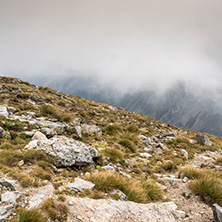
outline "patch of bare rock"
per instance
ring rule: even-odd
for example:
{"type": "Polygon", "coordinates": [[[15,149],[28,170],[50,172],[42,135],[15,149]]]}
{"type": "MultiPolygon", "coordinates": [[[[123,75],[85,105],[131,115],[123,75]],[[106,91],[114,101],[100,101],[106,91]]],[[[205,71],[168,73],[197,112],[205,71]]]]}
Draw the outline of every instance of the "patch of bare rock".
{"type": "Polygon", "coordinates": [[[68,222],[78,221],[79,222],[87,222],[85,221],[94,222],[102,221],[107,222],[126,222],[124,221],[133,222],[172,222],[176,221],[171,212],[163,205],[155,203],[145,204],[140,204],[128,201],[118,201],[109,199],[107,200],[103,199],[97,200],[86,198],[76,198],[67,196],[67,203],[73,203],[69,207],[69,211],[68,222]]]}

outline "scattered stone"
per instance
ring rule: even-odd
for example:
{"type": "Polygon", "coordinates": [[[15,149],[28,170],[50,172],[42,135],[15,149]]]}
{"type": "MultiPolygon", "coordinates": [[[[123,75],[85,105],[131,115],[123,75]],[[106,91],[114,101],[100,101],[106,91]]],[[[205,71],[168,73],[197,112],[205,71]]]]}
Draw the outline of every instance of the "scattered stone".
{"type": "Polygon", "coordinates": [[[119,172],[119,170],[116,165],[115,165],[111,163],[110,163],[107,165],[100,168],[103,169],[104,169],[111,172],[119,172]]]}
{"type": "Polygon", "coordinates": [[[7,107],[7,108],[9,115],[14,114],[16,111],[17,110],[13,107],[7,107]]]}
{"type": "Polygon", "coordinates": [[[25,146],[25,149],[33,149],[40,150],[56,159],[56,164],[55,162],[56,167],[82,166],[90,164],[94,163],[93,162],[93,158],[96,158],[100,156],[100,154],[96,149],[85,143],[64,136],[60,136],[56,135],[50,139],[44,140],[34,140],[25,146]]]}
{"type": "Polygon", "coordinates": [[[73,129],[74,134],[76,134],[80,139],[82,136],[82,130],[80,126],[74,126],[73,129]]]}
{"type": "Polygon", "coordinates": [[[18,200],[21,195],[21,193],[17,191],[8,191],[2,194],[1,195],[1,201],[2,203],[11,204],[15,205],[17,200],[18,200]]]}
{"type": "Polygon", "coordinates": [[[222,171],[222,166],[216,165],[215,168],[216,171],[222,171]]]}
{"type": "Polygon", "coordinates": [[[8,205],[4,206],[0,206],[0,221],[3,221],[1,222],[5,221],[5,219],[9,217],[11,214],[11,213],[14,209],[13,205],[8,205]]]}
{"type": "Polygon", "coordinates": [[[156,182],[157,185],[164,191],[168,190],[166,189],[168,188],[164,185],[160,183],[156,182]]]}
{"type": "Polygon", "coordinates": [[[132,178],[130,175],[122,171],[119,171],[119,173],[121,176],[129,178],[129,179],[132,178]]]}
{"type": "Polygon", "coordinates": [[[152,157],[152,155],[148,153],[139,153],[141,157],[148,158],[152,157]]]}
{"type": "Polygon", "coordinates": [[[47,137],[42,133],[37,131],[32,138],[32,140],[47,140],[47,137]]]}
{"type": "Polygon", "coordinates": [[[35,118],[35,113],[33,112],[25,112],[27,113],[25,114],[31,118],[35,118]]]}
{"type": "Polygon", "coordinates": [[[222,207],[221,207],[217,204],[213,204],[212,207],[214,217],[215,221],[220,222],[222,222],[222,207]]]}
{"type": "Polygon", "coordinates": [[[150,145],[151,146],[154,144],[151,138],[149,137],[143,136],[145,135],[140,135],[138,136],[139,138],[142,142],[144,144],[148,146],[150,145]]]}
{"type": "Polygon", "coordinates": [[[151,148],[144,148],[144,150],[148,153],[153,154],[154,152],[155,151],[151,148]]]}
{"type": "Polygon", "coordinates": [[[9,113],[8,112],[7,107],[5,106],[0,105],[0,116],[5,116],[3,117],[8,118],[9,113]]]}
{"type": "Polygon", "coordinates": [[[181,180],[185,183],[189,182],[188,181],[188,178],[186,177],[185,177],[181,180]]]}
{"type": "Polygon", "coordinates": [[[109,192],[111,195],[115,195],[115,194],[119,195],[120,200],[125,201],[127,200],[127,196],[121,191],[117,189],[109,192]]]}
{"type": "Polygon", "coordinates": [[[208,137],[209,136],[204,135],[200,135],[198,134],[197,133],[196,138],[199,144],[202,144],[207,146],[211,146],[212,144],[208,137]]]}
{"type": "Polygon", "coordinates": [[[0,138],[5,136],[5,131],[1,126],[0,129],[0,138]]]}
{"type": "Polygon", "coordinates": [[[13,191],[17,190],[16,189],[16,181],[7,179],[8,178],[1,178],[0,181],[0,185],[4,186],[4,187],[8,188],[13,191]]]}
{"type": "Polygon", "coordinates": [[[164,144],[160,143],[159,142],[156,146],[156,148],[161,148],[163,150],[168,150],[168,149],[164,144]]]}
{"type": "Polygon", "coordinates": [[[93,189],[95,185],[96,184],[94,184],[91,182],[84,180],[80,178],[75,178],[73,183],[69,183],[67,186],[67,188],[69,188],[71,190],[75,190],[81,192],[85,189],[93,189]]]}
{"type": "Polygon", "coordinates": [[[48,138],[52,138],[54,135],[57,135],[57,133],[55,129],[49,128],[41,128],[40,131],[42,133],[48,138]]]}
{"type": "Polygon", "coordinates": [[[103,135],[102,134],[102,131],[101,130],[98,126],[94,125],[82,124],[82,127],[84,131],[90,135],[93,135],[91,134],[95,133],[99,136],[103,135]]]}
{"type": "Polygon", "coordinates": [[[18,162],[19,167],[20,166],[23,166],[24,165],[24,161],[22,160],[18,162]]]}
{"type": "Polygon", "coordinates": [[[181,148],[181,153],[184,155],[187,160],[188,160],[188,152],[186,150],[182,149],[181,148]]]}
{"type": "Polygon", "coordinates": [[[164,207],[166,209],[171,212],[176,210],[177,209],[177,205],[173,202],[166,202],[159,204],[164,207]]]}
{"type": "Polygon", "coordinates": [[[163,137],[173,137],[177,136],[177,132],[175,131],[173,132],[169,132],[163,135],[163,137]]]}
{"type": "Polygon", "coordinates": [[[31,197],[29,201],[28,206],[27,208],[30,209],[35,208],[42,204],[46,199],[51,198],[53,197],[55,190],[53,186],[53,185],[50,184],[39,188],[38,188],[36,193],[31,197]]]}
{"type": "Polygon", "coordinates": [[[173,213],[176,217],[181,218],[185,218],[186,217],[186,213],[184,211],[176,210],[174,211],[173,212],[173,213]]]}

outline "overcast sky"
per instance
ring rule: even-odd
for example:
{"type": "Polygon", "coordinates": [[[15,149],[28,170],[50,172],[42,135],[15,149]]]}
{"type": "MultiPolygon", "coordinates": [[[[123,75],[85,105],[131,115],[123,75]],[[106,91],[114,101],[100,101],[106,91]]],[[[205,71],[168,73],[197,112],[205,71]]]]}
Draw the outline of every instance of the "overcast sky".
{"type": "Polygon", "coordinates": [[[109,82],[123,88],[132,87],[155,87],[165,89],[178,80],[182,80],[196,87],[205,87],[214,89],[221,88],[222,84],[222,0],[216,0],[0,0],[0,75],[9,75],[15,77],[22,77],[22,75],[55,75],[65,75],[69,73],[85,75],[97,75],[101,81],[109,82]]]}

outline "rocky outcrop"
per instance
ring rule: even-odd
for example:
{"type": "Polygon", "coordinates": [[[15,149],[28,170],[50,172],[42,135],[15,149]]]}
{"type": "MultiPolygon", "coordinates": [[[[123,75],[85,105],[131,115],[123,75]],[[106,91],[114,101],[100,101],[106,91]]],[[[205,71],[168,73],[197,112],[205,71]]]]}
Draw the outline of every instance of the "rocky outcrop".
{"type": "Polygon", "coordinates": [[[134,202],[126,201],[118,201],[109,199],[107,200],[103,199],[97,200],[86,198],[82,198],[67,197],[67,202],[73,202],[72,206],[69,206],[69,211],[70,213],[67,222],[75,221],[79,220],[78,221],[82,222],[89,221],[95,221],[118,222],[125,222],[123,221],[132,222],[136,221],[139,222],[176,222],[172,214],[165,207],[155,203],[145,204],[139,204],[134,202]]]}
{"type": "Polygon", "coordinates": [[[59,136],[57,135],[53,137],[53,138],[45,140],[34,140],[29,143],[25,148],[28,149],[33,149],[40,150],[49,155],[53,157],[55,157],[56,163],[54,164],[58,167],[67,167],[76,165],[81,166],[91,164],[93,163],[93,158],[99,157],[100,153],[94,148],[87,144],[64,136],[59,136]]]}
{"type": "Polygon", "coordinates": [[[196,138],[199,144],[202,144],[207,146],[211,146],[212,144],[208,137],[209,136],[203,135],[198,135],[197,133],[196,138]]]}

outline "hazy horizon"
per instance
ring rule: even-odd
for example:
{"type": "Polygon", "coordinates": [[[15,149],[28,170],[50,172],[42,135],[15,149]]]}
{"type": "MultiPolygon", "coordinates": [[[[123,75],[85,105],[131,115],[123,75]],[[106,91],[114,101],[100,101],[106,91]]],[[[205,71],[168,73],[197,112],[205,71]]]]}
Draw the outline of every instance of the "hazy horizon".
{"type": "Polygon", "coordinates": [[[68,0],[64,1],[60,0],[21,0],[17,1],[9,0],[0,0],[0,75],[5,75],[23,78],[41,76],[49,76],[49,78],[57,78],[69,75],[78,76],[95,76],[102,83],[111,84],[121,90],[154,88],[158,91],[163,91],[167,89],[178,81],[182,81],[189,87],[196,90],[205,89],[220,94],[222,79],[221,70],[222,46],[221,42],[222,36],[222,2],[218,0],[198,0],[194,1],[188,0],[184,1],[172,0],[168,1],[152,0],[124,0],[118,1],[102,0],[86,1],[68,0]]]}

